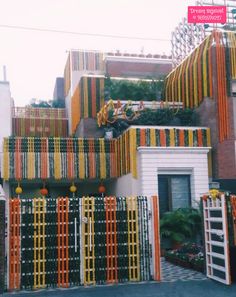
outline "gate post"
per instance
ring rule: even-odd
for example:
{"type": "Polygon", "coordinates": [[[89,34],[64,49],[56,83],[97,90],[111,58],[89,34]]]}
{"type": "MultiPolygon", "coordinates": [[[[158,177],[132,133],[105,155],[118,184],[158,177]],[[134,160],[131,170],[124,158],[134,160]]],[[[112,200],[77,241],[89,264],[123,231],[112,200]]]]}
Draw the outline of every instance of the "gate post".
{"type": "Polygon", "coordinates": [[[3,191],[1,185],[0,188],[0,294],[4,294],[3,293],[5,286],[5,203],[6,203],[5,199],[5,195],[3,191]]]}

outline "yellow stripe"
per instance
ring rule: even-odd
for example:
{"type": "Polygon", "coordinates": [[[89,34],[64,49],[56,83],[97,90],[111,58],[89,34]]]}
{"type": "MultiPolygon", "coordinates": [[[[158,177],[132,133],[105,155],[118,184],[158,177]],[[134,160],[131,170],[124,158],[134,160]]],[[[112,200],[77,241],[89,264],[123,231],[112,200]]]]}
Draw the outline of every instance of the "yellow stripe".
{"type": "Polygon", "coordinates": [[[210,128],[207,128],[206,130],[207,142],[207,146],[210,147],[211,147],[211,141],[210,128]]]}
{"type": "Polygon", "coordinates": [[[99,140],[100,154],[99,152],[100,160],[100,178],[102,179],[106,178],[106,158],[105,149],[104,138],[100,138],[99,140]]]}
{"type": "Polygon", "coordinates": [[[194,97],[194,104],[195,108],[197,106],[199,101],[198,94],[197,89],[198,91],[198,80],[197,65],[198,59],[200,48],[200,46],[199,46],[196,51],[196,52],[193,65],[193,83],[194,81],[193,87],[194,91],[193,89],[194,97]]]}
{"type": "Polygon", "coordinates": [[[187,65],[185,71],[185,82],[186,86],[185,84],[186,92],[186,107],[189,107],[189,75],[188,71],[191,58],[191,57],[190,55],[187,59],[187,65]]]}
{"type": "Polygon", "coordinates": [[[193,147],[193,131],[192,130],[188,130],[189,145],[189,147],[193,147]]]}
{"type": "Polygon", "coordinates": [[[208,44],[209,46],[210,38],[212,36],[209,36],[204,43],[205,43],[204,49],[203,52],[203,97],[209,96],[208,95],[208,86],[207,75],[208,77],[207,68],[207,51],[209,47],[208,44]]]}
{"type": "Polygon", "coordinates": [[[151,147],[155,147],[156,146],[156,142],[155,129],[154,128],[150,128],[150,145],[151,147]]]}
{"type": "Polygon", "coordinates": [[[181,102],[182,102],[182,98],[181,94],[182,86],[181,81],[182,71],[184,70],[182,70],[184,63],[181,63],[180,70],[178,78],[178,97],[176,101],[181,102]]]}
{"type": "Polygon", "coordinates": [[[169,131],[170,135],[170,146],[173,147],[175,146],[175,131],[172,127],[169,131]]]}
{"type": "Polygon", "coordinates": [[[83,264],[84,270],[84,284],[87,285],[95,285],[96,281],[95,276],[95,259],[94,238],[94,209],[95,211],[94,198],[92,197],[83,197],[82,200],[82,212],[83,218],[87,218],[87,222],[83,222],[82,225],[83,247],[82,246],[84,257],[84,266],[83,264]],[[92,273],[92,278],[91,275],[91,271],[92,273]],[[91,230],[90,229],[91,226],[91,230]]]}
{"type": "Polygon", "coordinates": [[[78,167],[79,174],[79,178],[84,179],[85,177],[85,163],[84,152],[84,148],[83,139],[78,139],[79,159],[79,169],[78,167]]]}
{"type": "Polygon", "coordinates": [[[134,178],[137,178],[137,162],[136,158],[137,152],[136,154],[137,149],[136,136],[136,129],[132,129],[132,128],[128,131],[130,131],[130,158],[131,172],[134,178]]]}
{"type": "Polygon", "coordinates": [[[61,179],[61,161],[60,144],[60,138],[54,138],[54,151],[55,149],[54,154],[54,175],[55,179],[61,179]]]}
{"type": "Polygon", "coordinates": [[[86,77],[83,78],[84,86],[84,118],[88,118],[88,103],[89,105],[88,98],[88,78],[86,77]]]}
{"type": "Polygon", "coordinates": [[[100,106],[96,108],[100,108],[99,109],[104,105],[104,85],[105,81],[103,77],[101,80],[100,78],[100,106]]]}
{"type": "Polygon", "coordinates": [[[129,272],[129,280],[132,281],[140,281],[140,269],[139,242],[138,221],[137,199],[137,197],[127,197],[126,199],[127,203],[127,207],[128,227],[128,256],[129,268],[128,266],[129,272]]]}

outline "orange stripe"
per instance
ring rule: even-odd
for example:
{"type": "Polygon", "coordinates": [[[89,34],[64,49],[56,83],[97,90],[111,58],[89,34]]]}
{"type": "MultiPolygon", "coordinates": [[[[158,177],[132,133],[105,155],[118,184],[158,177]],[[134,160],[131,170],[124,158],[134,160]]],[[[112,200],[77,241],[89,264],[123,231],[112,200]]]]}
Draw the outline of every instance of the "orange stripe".
{"type": "Polygon", "coordinates": [[[105,199],[106,211],[106,241],[107,263],[107,282],[110,283],[118,282],[117,258],[117,248],[116,227],[116,202],[115,197],[106,197],[105,199]]]}
{"type": "Polygon", "coordinates": [[[58,243],[58,281],[57,283],[59,287],[61,283],[61,275],[60,273],[61,267],[60,263],[61,265],[61,257],[60,240],[60,225],[61,227],[60,223],[61,219],[60,220],[61,212],[61,200],[62,199],[58,198],[57,211],[58,215],[57,216],[58,222],[57,227],[58,243]]]}
{"type": "Polygon", "coordinates": [[[62,287],[64,287],[64,275],[65,271],[64,266],[64,198],[60,198],[62,199],[61,203],[62,201],[61,214],[61,245],[62,249],[61,250],[61,256],[62,262],[61,268],[62,274],[61,272],[62,280],[62,287]]]}
{"type": "Polygon", "coordinates": [[[146,146],[146,129],[140,129],[140,146],[146,146]]]}
{"type": "Polygon", "coordinates": [[[201,147],[203,146],[202,131],[203,130],[199,129],[197,131],[197,136],[198,146],[201,147]]]}
{"type": "Polygon", "coordinates": [[[165,147],[166,145],[166,135],[165,130],[161,129],[160,132],[160,142],[161,146],[165,147]]]}
{"type": "Polygon", "coordinates": [[[180,130],[179,131],[179,146],[185,146],[184,135],[184,130],[182,129],[180,130]]]}
{"type": "Polygon", "coordinates": [[[10,215],[10,222],[9,254],[9,288],[10,290],[19,289],[20,287],[20,201],[19,197],[14,199],[10,199],[9,203],[10,215]]]}
{"type": "Polygon", "coordinates": [[[156,196],[152,196],[153,204],[153,214],[154,230],[153,235],[154,233],[154,248],[155,252],[154,267],[155,271],[154,272],[154,280],[160,281],[161,277],[160,270],[160,247],[159,228],[159,214],[158,197],[156,196]]]}
{"type": "Polygon", "coordinates": [[[69,245],[68,234],[68,215],[69,201],[67,196],[65,201],[66,205],[66,287],[70,286],[69,285],[69,253],[68,249],[69,245]]]}

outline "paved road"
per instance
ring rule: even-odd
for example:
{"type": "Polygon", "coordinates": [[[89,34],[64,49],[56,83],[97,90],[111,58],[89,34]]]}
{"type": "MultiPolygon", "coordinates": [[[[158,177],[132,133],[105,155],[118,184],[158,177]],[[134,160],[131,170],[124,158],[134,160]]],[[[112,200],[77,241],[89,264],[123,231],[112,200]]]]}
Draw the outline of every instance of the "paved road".
{"type": "Polygon", "coordinates": [[[141,297],[236,297],[236,284],[228,286],[212,281],[208,279],[209,280],[197,281],[181,281],[161,283],[152,283],[130,284],[121,285],[103,286],[90,287],[84,288],[84,287],[69,289],[46,290],[35,292],[26,292],[9,294],[4,294],[3,297],[73,297],[141,297]]]}

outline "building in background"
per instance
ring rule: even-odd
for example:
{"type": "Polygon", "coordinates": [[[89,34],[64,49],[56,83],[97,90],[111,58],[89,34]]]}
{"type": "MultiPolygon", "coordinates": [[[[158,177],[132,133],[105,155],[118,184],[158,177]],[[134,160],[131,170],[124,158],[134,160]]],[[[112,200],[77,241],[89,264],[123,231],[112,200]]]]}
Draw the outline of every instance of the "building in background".
{"type": "Polygon", "coordinates": [[[104,104],[104,89],[106,77],[124,79],[161,79],[169,73],[172,67],[171,62],[171,57],[164,55],[151,55],[120,53],[105,53],[98,51],[72,50],[69,53],[64,72],[65,86],[65,101],[69,119],[69,135],[74,134],[81,137],[92,137],[93,134],[96,138],[102,135],[96,129],[96,122],[97,114],[101,109],[104,104]]]}
{"type": "Polygon", "coordinates": [[[180,64],[199,44],[201,44],[205,37],[212,33],[212,29],[232,30],[236,30],[236,2],[233,0],[197,0],[195,5],[200,6],[218,6],[218,5],[227,7],[227,22],[224,24],[217,23],[201,24],[188,24],[186,16],[182,20],[172,33],[171,41],[172,51],[172,61],[174,67],[180,64]]]}
{"type": "Polygon", "coordinates": [[[65,99],[64,94],[64,78],[62,77],[57,77],[55,83],[53,95],[53,100],[55,101],[59,101],[60,103],[64,103],[65,99]]]}

